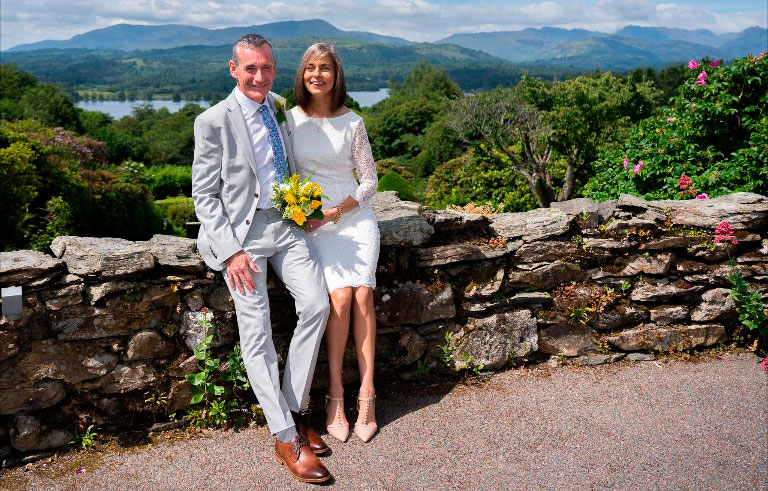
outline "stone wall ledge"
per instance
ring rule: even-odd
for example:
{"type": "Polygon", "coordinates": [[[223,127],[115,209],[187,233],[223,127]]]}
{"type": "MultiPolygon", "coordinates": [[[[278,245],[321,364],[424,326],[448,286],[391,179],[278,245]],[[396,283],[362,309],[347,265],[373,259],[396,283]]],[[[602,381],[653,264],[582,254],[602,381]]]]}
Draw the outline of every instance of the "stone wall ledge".
{"type": "MultiPolygon", "coordinates": [[[[651,201],[625,195],[612,202],[598,204],[583,198],[527,212],[483,215],[429,210],[389,193],[378,193],[372,201],[382,236],[375,303],[378,324],[377,357],[383,370],[413,375],[418,361],[436,376],[472,368],[501,369],[524,357],[537,360],[570,358],[588,366],[623,360],[653,359],[653,352],[706,347],[744,335],[731,294],[728,274],[737,270],[766,299],[768,288],[768,198],[742,192],[709,200],[651,201]],[[730,222],[740,243],[713,245],[713,231],[723,219],[730,222]]],[[[202,307],[207,307],[216,353],[227,353],[238,339],[234,306],[221,274],[207,269],[196,251],[196,240],[159,235],[138,243],[115,238],[57,237],[52,246],[55,256],[35,251],[0,252],[0,286],[22,285],[24,291],[22,320],[0,319],[0,448],[13,448],[15,452],[40,452],[69,442],[76,420],[109,431],[146,413],[147,394],[165,393],[174,411],[187,406],[190,392],[184,376],[196,370],[192,351],[206,334],[199,323],[202,307]]],[[[275,347],[284,358],[295,322],[293,299],[270,271],[268,278],[275,347]]],[[[327,386],[327,359],[321,349],[313,388],[327,386]]],[[[344,377],[351,382],[357,375],[354,357],[347,357],[344,377]]]]}

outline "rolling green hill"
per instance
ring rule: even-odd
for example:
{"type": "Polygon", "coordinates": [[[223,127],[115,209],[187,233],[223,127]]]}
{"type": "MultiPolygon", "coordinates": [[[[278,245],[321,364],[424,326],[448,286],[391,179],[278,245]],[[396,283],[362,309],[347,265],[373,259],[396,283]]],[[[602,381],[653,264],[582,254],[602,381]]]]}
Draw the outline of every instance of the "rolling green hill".
{"type": "MultiPolygon", "coordinates": [[[[167,49],[125,51],[70,49],[53,49],[2,53],[2,63],[13,63],[44,81],[55,83],[71,91],[97,90],[110,93],[133,92],[136,98],[143,99],[149,94],[179,94],[182,98],[195,100],[221,97],[232,89],[234,83],[229,74],[227,64],[230,54],[230,45],[218,46],[189,46],[167,49]]],[[[332,39],[343,59],[350,90],[373,90],[387,86],[389,79],[400,80],[423,60],[443,69],[466,91],[488,89],[500,85],[508,86],[515,84],[527,69],[484,53],[453,45],[440,45],[425,43],[405,45],[377,44],[347,39],[332,39]]],[[[274,88],[281,90],[292,86],[299,59],[306,47],[317,40],[314,38],[277,40],[273,42],[278,63],[278,74],[274,88]]],[[[563,77],[572,73],[561,69],[552,70],[546,67],[530,68],[530,74],[547,78],[563,77]]]]}

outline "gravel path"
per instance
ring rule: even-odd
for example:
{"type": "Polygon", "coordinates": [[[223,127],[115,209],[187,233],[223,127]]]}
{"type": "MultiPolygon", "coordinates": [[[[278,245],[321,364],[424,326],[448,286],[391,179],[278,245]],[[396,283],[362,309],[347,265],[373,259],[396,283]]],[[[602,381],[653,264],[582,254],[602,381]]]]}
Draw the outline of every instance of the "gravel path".
{"type": "MultiPolygon", "coordinates": [[[[735,489],[768,490],[768,377],[756,364],[760,361],[750,352],[709,358],[697,363],[684,361],[625,363],[607,367],[520,370],[495,374],[487,383],[415,390],[413,385],[379,388],[381,432],[367,445],[353,437],[346,444],[332,443],[333,454],[323,459],[336,478],[329,486],[344,489],[563,489],[582,488],[689,489],[735,489]]],[[[58,471],[13,469],[0,478],[0,488],[45,489],[309,489],[313,487],[296,482],[275,462],[268,430],[261,428],[234,432],[218,432],[189,440],[154,444],[94,461],[83,474],[74,475],[75,460],[60,457],[58,471]]]]}

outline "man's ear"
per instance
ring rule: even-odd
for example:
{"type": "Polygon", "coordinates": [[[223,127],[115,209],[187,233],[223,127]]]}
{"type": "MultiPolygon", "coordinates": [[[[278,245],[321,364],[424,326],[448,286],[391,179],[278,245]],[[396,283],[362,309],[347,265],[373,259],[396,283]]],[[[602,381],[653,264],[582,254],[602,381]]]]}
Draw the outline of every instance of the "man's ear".
{"type": "Polygon", "coordinates": [[[233,78],[237,78],[236,75],[236,68],[237,68],[233,60],[229,60],[229,64],[230,74],[233,78]]]}

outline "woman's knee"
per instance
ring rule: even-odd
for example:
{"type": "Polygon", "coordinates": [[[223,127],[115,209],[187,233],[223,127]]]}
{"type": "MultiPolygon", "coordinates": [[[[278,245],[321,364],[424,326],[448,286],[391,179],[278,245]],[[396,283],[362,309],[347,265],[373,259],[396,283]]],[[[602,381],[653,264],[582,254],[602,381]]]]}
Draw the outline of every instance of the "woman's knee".
{"type": "Polygon", "coordinates": [[[359,287],[354,289],[354,301],[357,310],[358,310],[364,315],[372,315],[374,312],[374,300],[373,289],[369,287],[359,287]]]}
{"type": "Polygon", "coordinates": [[[354,294],[352,287],[346,287],[333,290],[330,295],[331,308],[336,312],[348,312],[351,306],[354,294]]]}

